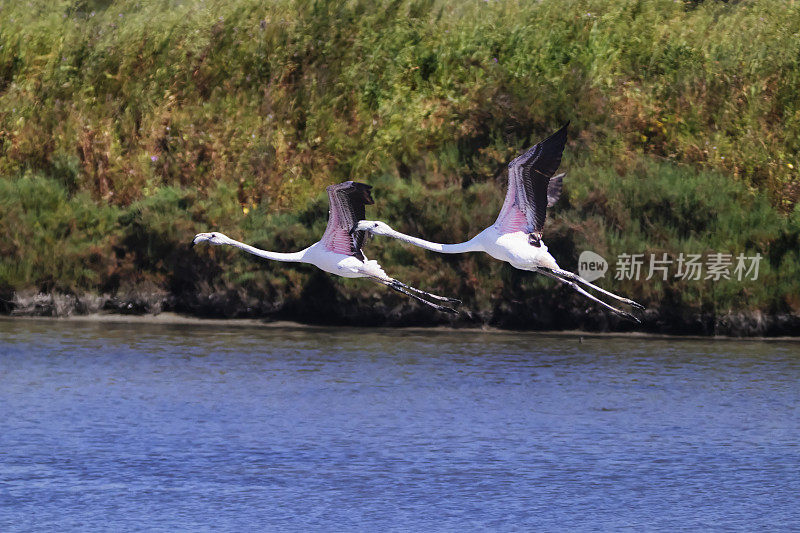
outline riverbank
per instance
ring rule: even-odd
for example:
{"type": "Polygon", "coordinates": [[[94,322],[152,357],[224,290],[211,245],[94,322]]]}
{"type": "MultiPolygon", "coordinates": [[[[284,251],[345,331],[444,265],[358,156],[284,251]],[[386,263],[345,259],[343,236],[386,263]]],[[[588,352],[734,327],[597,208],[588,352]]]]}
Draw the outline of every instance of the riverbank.
{"type": "Polygon", "coordinates": [[[730,313],[719,316],[708,314],[674,319],[675,313],[649,309],[640,314],[643,324],[637,325],[599,309],[586,308],[574,311],[566,316],[559,313],[545,321],[537,321],[535,317],[528,317],[527,327],[520,327],[520,317],[511,319],[500,314],[485,316],[465,310],[455,317],[443,316],[412,304],[408,308],[396,309],[383,315],[376,314],[376,309],[364,306],[341,316],[331,316],[308,309],[303,313],[278,309],[271,313],[259,314],[252,308],[244,308],[226,316],[220,313],[235,309],[234,304],[221,305],[218,314],[181,312],[170,308],[170,299],[144,295],[131,300],[99,296],[80,296],[56,294],[35,294],[24,296],[16,295],[4,304],[2,319],[59,320],[111,323],[129,323],[175,325],[205,325],[231,327],[307,328],[337,326],[382,328],[401,328],[406,331],[454,330],[477,332],[531,332],[575,336],[635,336],[697,339],[720,338],[749,338],[755,340],[800,340],[800,316],[788,314],[765,314],[758,311],[730,313]]]}
{"type": "MultiPolygon", "coordinates": [[[[168,312],[155,315],[127,315],[112,313],[97,313],[81,315],[55,316],[13,315],[0,315],[0,321],[50,321],[95,324],[123,324],[164,326],[217,327],[229,329],[310,330],[329,330],[329,326],[309,324],[299,322],[262,319],[226,319],[204,318],[168,312]]],[[[800,335],[771,336],[691,335],[662,334],[639,331],[617,332],[609,332],[574,330],[533,330],[527,331],[511,330],[489,326],[476,327],[464,326],[406,326],[390,328],[368,328],[373,330],[386,329],[411,334],[429,334],[457,332],[468,334],[526,334],[568,338],[581,342],[585,339],[600,338],[616,338],[667,339],[681,341],[701,341],[705,340],[722,341],[783,342],[800,343],[800,335]]]]}

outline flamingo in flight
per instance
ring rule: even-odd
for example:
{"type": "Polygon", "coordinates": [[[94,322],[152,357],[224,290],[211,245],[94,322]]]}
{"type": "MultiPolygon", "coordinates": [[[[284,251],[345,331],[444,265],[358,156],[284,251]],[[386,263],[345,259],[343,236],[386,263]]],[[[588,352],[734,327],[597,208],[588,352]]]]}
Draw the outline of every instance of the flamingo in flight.
{"type": "Polygon", "coordinates": [[[262,258],[276,261],[309,263],[327,272],[348,278],[367,278],[420,301],[440,311],[456,313],[454,309],[425,300],[419,294],[440,302],[460,303],[459,300],[435,295],[407,285],[387,275],[379,264],[374,260],[368,260],[363,253],[362,249],[367,233],[356,228],[357,223],[365,217],[365,205],[374,203],[370,191],[372,187],[362,183],[348,181],[327,187],[330,205],[328,223],[321,240],[298,252],[282,253],[262,250],[230,238],[220,232],[198,233],[193,240],[190,247],[202,242],[206,242],[212,245],[227,245],[235,247],[262,258]]]}
{"type": "Polygon", "coordinates": [[[395,238],[425,249],[437,252],[451,254],[470,252],[485,252],[496,259],[507,262],[517,269],[536,272],[555,279],[623,317],[639,322],[637,317],[605,302],[585,290],[581,285],[588,287],[637,309],[645,308],[632,300],[616,295],[593,284],[573,273],[560,268],[542,240],[542,233],[548,207],[554,205],[560,195],[564,173],[553,176],[560,164],[567,137],[567,123],[563,127],[516,158],[508,166],[508,188],[504,203],[497,220],[490,226],[468,241],[455,244],[443,244],[425,240],[398,232],[383,222],[362,220],[357,224],[357,229],[395,238]]]}

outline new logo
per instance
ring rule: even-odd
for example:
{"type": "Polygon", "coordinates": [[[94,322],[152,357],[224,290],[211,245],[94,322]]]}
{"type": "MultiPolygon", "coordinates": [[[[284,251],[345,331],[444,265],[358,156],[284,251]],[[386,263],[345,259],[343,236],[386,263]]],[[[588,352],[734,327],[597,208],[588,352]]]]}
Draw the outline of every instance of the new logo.
{"type": "Polygon", "coordinates": [[[596,253],[591,251],[584,251],[579,255],[578,266],[578,272],[581,277],[590,282],[594,281],[604,276],[608,269],[608,263],[603,257],[596,253]]]}

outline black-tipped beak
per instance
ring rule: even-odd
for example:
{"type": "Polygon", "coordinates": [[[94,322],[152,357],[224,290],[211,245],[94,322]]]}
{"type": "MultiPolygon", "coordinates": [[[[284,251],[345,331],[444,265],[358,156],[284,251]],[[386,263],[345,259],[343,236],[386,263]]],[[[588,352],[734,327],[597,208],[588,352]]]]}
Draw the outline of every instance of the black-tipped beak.
{"type": "Polygon", "coordinates": [[[195,245],[196,244],[194,240],[192,241],[191,242],[189,246],[191,250],[195,245]]]}

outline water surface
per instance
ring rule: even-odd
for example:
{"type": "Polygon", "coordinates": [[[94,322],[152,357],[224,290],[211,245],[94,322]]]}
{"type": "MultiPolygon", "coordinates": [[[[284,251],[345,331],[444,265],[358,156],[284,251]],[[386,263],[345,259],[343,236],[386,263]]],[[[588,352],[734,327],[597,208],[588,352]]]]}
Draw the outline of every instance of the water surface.
{"type": "Polygon", "coordinates": [[[349,530],[561,530],[788,529],[800,527],[800,345],[791,343],[570,337],[539,334],[308,328],[227,328],[221,325],[179,326],[0,320],[0,531],[349,530]]]}

